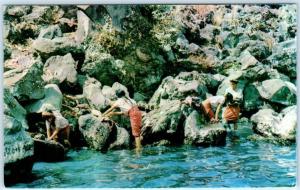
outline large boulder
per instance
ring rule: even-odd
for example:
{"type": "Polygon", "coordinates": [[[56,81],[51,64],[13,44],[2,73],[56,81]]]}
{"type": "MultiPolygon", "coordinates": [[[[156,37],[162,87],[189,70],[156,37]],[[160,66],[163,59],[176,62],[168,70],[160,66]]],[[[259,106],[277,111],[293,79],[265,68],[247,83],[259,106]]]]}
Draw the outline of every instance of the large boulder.
{"type": "Polygon", "coordinates": [[[128,132],[125,128],[120,127],[116,127],[116,129],[115,140],[109,145],[109,149],[120,149],[129,148],[130,146],[130,136],[128,132]]]}
{"type": "Polygon", "coordinates": [[[262,98],[263,98],[271,102],[276,103],[283,105],[289,106],[290,105],[294,105],[296,102],[296,89],[295,85],[289,82],[278,79],[269,79],[257,84],[257,88],[262,98]]]}
{"type": "Polygon", "coordinates": [[[103,122],[98,118],[90,114],[80,116],[78,120],[79,125],[79,129],[89,147],[96,150],[105,151],[109,147],[110,141],[110,136],[113,130],[113,127],[107,122],[103,122]]]}
{"type": "Polygon", "coordinates": [[[184,129],[184,143],[187,144],[199,146],[221,145],[224,145],[226,141],[226,131],[222,124],[209,125],[205,125],[203,122],[203,117],[201,122],[201,117],[199,113],[197,111],[193,111],[187,118],[185,122],[184,129]]]}
{"type": "Polygon", "coordinates": [[[168,140],[175,143],[179,143],[180,139],[180,133],[182,133],[184,115],[182,109],[181,102],[177,100],[170,100],[161,104],[160,108],[155,109],[146,114],[143,118],[142,123],[141,135],[143,140],[142,140],[144,144],[150,144],[157,141],[164,140],[168,140]]]}
{"type": "Polygon", "coordinates": [[[166,77],[162,82],[158,89],[157,89],[152,97],[149,102],[150,105],[157,106],[161,104],[165,101],[172,100],[181,100],[185,98],[186,96],[190,95],[194,95],[202,98],[205,99],[207,91],[206,83],[205,82],[203,76],[201,76],[198,72],[194,71],[192,72],[183,72],[174,78],[170,76],[166,77]]]}
{"type": "Polygon", "coordinates": [[[63,145],[57,142],[53,141],[47,141],[38,139],[34,139],[34,155],[35,159],[39,161],[52,162],[62,161],[65,159],[66,151],[63,145]]]}
{"type": "Polygon", "coordinates": [[[83,49],[82,45],[75,40],[74,37],[68,36],[66,37],[57,37],[53,39],[41,38],[34,40],[32,44],[32,48],[44,59],[46,59],[54,55],[64,55],[69,53],[76,54],[81,54],[83,53],[83,49]]]}
{"type": "Polygon", "coordinates": [[[79,10],[77,12],[77,22],[78,24],[76,32],[76,41],[79,41],[77,42],[82,43],[87,37],[90,33],[92,29],[92,21],[90,19],[83,11],[79,10]]]}
{"type": "Polygon", "coordinates": [[[44,67],[43,71],[44,73],[42,77],[45,81],[49,83],[53,83],[58,82],[56,83],[61,83],[65,81],[72,83],[75,83],[77,79],[76,63],[70,53],[69,53],[64,56],[53,56],[48,59],[45,64],[44,67]]]}
{"type": "Polygon", "coordinates": [[[59,26],[57,25],[52,25],[46,28],[41,29],[40,33],[38,37],[39,38],[53,39],[57,37],[62,37],[63,35],[61,30],[59,26]]]}
{"type": "Polygon", "coordinates": [[[45,96],[44,98],[30,104],[25,107],[28,112],[31,113],[40,113],[44,111],[55,110],[61,110],[62,104],[63,96],[59,88],[56,84],[49,84],[45,86],[44,90],[45,96]]]}
{"type": "Polygon", "coordinates": [[[258,112],[251,117],[251,120],[253,124],[253,128],[255,132],[264,136],[267,137],[278,139],[278,141],[295,141],[296,137],[297,119],[297,107],[295,106],[291,106],[286,108],[279,113],[277,113],[271,109],[263,109],[258,112]]]}
{"type": "Polygon", "coordinates": [[[33,141],[27,132],[24,130],[28,128],[25,118],[26,111],[24,110],[12,96],[7,89],[4,89],[4,115],[3,119],[4,129],[4,171],[5,183],[9,183],[17,180],[26,176],[31,173],[32,166],[34,161],[33,156],[34,152],[33,145],[33,141]]]}
{"type": "Polygon", "coordinates": [[[8,88],[13,95],[15,97],[19,100],[23,101],[26,100],[39,99],[43,97],[44,95],[44,82],[42,79],[42,67],[43,67],[41,62],[39,59],[37,60],[24,69],[20,69],[18,68],[11,70],[10,70],[4,73],[4,86],[8,88]]]}
{"type": "Polygon", "coordinates": [[[260,96],[259,92],[255,86],[256,85],[250,84],[244,88],[243,97],[243,111],[256,111],[263,105],[263,101],[261,97],[260,96]]]}
{"type": "Polygon", "coordinates": [[[83,88],[83,95],[94,109],[101,110],[105,109],[109,104],[109,99],[104,96],[101,89],[101,83],[95,79],[93,78],[88,78],[85,82],[83,88]]]}

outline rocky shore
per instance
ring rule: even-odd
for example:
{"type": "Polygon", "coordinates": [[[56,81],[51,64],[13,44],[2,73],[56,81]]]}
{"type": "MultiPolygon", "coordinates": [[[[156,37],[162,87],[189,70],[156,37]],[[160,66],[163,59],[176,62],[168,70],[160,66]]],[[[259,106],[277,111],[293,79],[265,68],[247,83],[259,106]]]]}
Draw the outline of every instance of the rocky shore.
{"type": "Polygon", "coordinates": [[[45,140],[46,134],[45,122],[41,116],[41,112],[51,109],[59,110],[72,125],[70,142],[73,148],[86,147],[103,152],[111,150],[132,148],[134,142],[128,118],[121,116],[114,116],[111,120],[103,121],[91,114],[94,109],[103,113],[109,106],[109,102],[117,99],[116,91],[122,89],[137,101],[143,113],[143,123],[141,136],[143,145],[166,145],[221,146],[225,144],[227,132],[221,123],[212,125],[206,122],[202,113],[181,102],[188,96],[192,95],[204,100],[211,95],[223,95],[229,84],[229,79],[233,77],[239,80],[238,87],[243,93],[240,118],[251,122],[255,134],[251,140],[261,140],[270,139],[275,143],[294,143],[296,138],[297,114],[296,99],[296,5],[204,5],[200,6],[142,5],[44,6],[5,6],[4,21],[4,140],[5,183],[14,177],[23,178],[30,172],[34,161],[64,161],[67,150],[62,144],[45,140]]]}

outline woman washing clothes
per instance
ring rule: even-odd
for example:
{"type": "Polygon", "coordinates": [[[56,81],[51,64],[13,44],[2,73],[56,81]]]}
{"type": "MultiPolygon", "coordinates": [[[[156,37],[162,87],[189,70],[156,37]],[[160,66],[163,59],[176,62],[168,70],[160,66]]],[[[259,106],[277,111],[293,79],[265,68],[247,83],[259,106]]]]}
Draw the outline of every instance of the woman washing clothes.
{"type": "Polygon", "coordinates": [[[116,91],[116,95],[118,98],[116,102],[112,104],[111,108],[110,108],[105,112],[102,115],[102,117],[109,117],[115,115],[124,115],[129,117],[130,119],[132,134],[135,138],[136,148],[139,149],[141,148],[140,131],[141,131],[142,121],[142,114],[134,100],[126,96],[124,90],[116,91]],[[113,112],[114,108],[115,110],[116,108],[120,108],[120,112],[113,112]]]}
{"type": "MultiPolygon", "coordinates": [[[[226,89],[224,97],[225,97],[225,101],[226,107],[224,111],[222,116],[225,122],[225,124],[226,126],[232,124],[234,124],[234,130],[237,130],[237,122],[239,118],[240,109],[239,105],[241,100],[242,100],[242,92],[240,91],[238,91],[237,86],[238,81],[236,79],[232,79],[231,81],[230,79],[230,87],[226,89]]],[[[217,119],[219,111],[221,110],[222,104],[220,104],[217,109],[216,114],[216,119],[217,119]]]]}

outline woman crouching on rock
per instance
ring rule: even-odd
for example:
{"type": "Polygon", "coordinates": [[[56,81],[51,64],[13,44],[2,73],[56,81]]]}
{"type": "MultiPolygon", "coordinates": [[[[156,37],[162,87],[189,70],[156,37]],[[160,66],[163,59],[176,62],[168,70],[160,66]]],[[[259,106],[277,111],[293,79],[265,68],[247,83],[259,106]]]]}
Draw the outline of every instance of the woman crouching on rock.
{"type": "Polygon", "coordinates": [[[70,127],[70,125],[67,119],[64,118],[59,111],[45,112],[47,111],[43,112],[42,113],[42,117],[46,120],[47,140],[53,140],[58,141],[59,138],[62,138],[64,144],[70,147],[71,145],[69,141],[70,127]]]}
{"type": "Polygon", "coordinates": [[[131,125],[132,134],[135,138],[136,148],[139,149],[141,148],[140,131],[141,131],[142,123],[142,113],[139,109],[135,101],[128,97],[126,97],[125,92],[122,90],[116,92],[116,96],[118,97],[117,101],[113,103],[111,107],[107,111],[103,113],[102,117],[109,117],[115,115],[122,115],[129,116],[131,125]],[[116,108],[120,108],[121,112],[111,112],[116,108]]]}

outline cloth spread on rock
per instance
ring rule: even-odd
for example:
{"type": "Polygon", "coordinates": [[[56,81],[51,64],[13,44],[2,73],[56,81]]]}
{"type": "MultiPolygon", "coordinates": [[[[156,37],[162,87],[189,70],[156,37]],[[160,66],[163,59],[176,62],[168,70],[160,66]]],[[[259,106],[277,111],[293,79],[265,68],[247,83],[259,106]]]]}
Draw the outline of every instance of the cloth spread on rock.
{"type": "Polygon", "coordinates": [[[62,129],[68,126],[69,124],[68,120],[63,117],[59,111],[53,111],[53,114],[55,118],[54,123],[55,123],[55,127],[58,128],[62,129]]]}
{"type": "Polygon", "coordinates": [[[128,112],[128,114],[130,118],[131,127],[133,136],[135,137],[139,137],[140,135],[140,133],[142,125],[142,114],[138,107],[137,106],[133,106],[128,112]]]}
{"type": "Polygon", "coordinates": [[[225,109],[223,113],[223,117],[226,121],[227,122],[236,122],[239,118],[240,109],[239,106],[232,106],[228,105],[225,109]]]}

